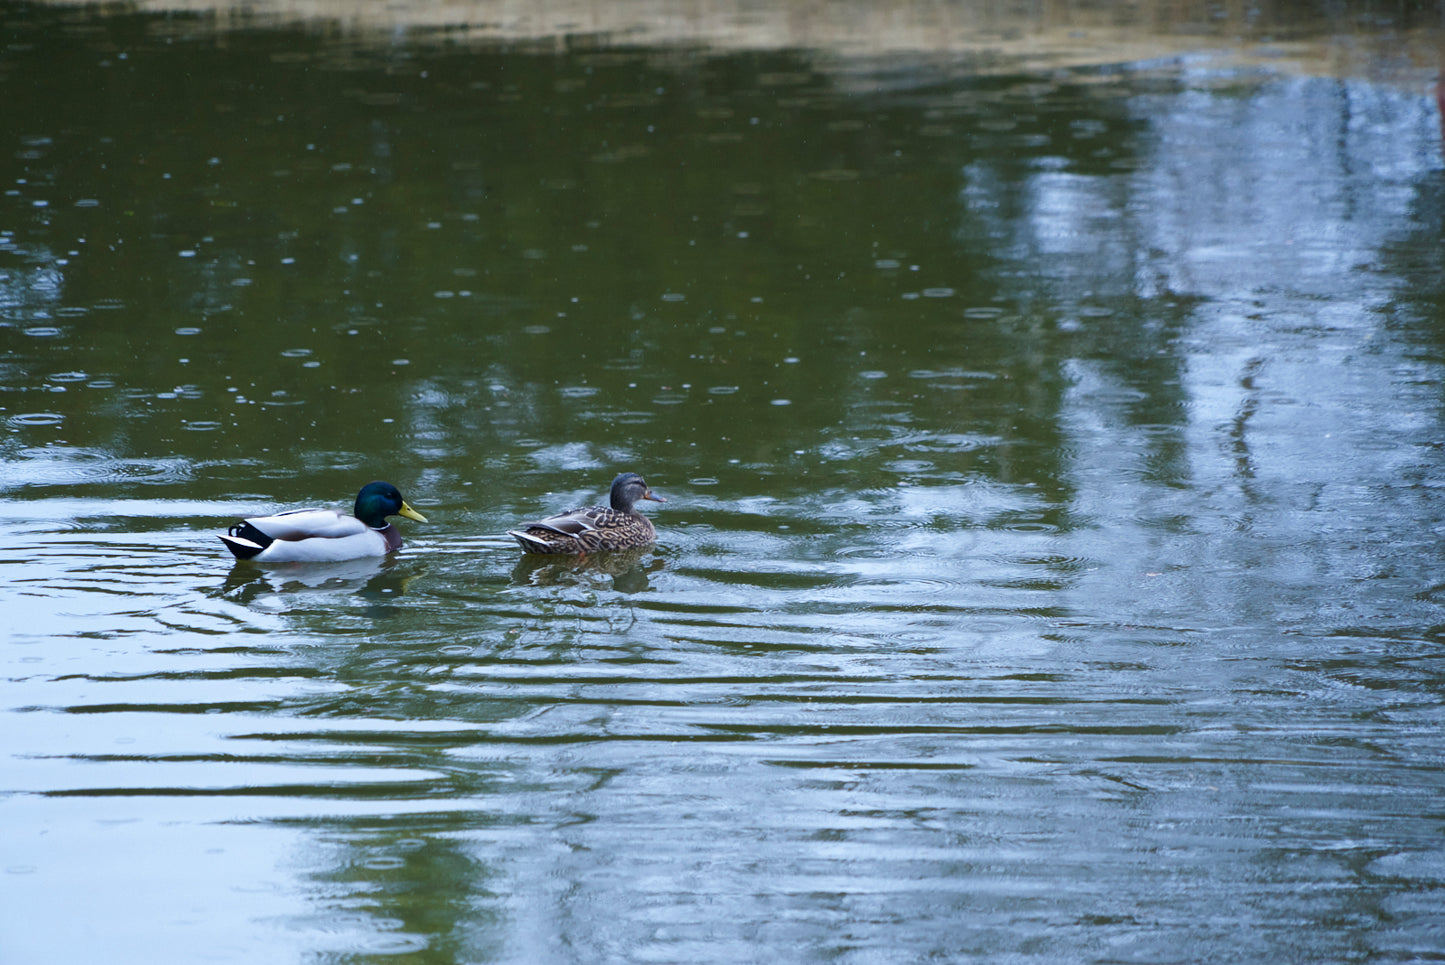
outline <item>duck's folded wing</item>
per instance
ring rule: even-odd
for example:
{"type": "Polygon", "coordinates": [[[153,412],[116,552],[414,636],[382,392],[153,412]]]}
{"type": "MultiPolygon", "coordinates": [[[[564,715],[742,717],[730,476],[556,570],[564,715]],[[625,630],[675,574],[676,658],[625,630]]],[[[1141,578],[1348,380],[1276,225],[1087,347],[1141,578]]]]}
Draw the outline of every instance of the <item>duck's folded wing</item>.
{"type": "Polygon", "coordinates": [[[264,517],[248,519],[249,524],[275,540],[292,541],[307,539],[343,539],[365,533],[369,530],[359,519],[328,509],[316,509],[290,512],[264,517]]]}
{"type": "Polygon", "coordinates": [[[571,512],[524,523],[519,529],[524,530],[538,529],[569,536],[576,536],[596,529],[593,513],[588,510],[576,510],[571,512]]]}

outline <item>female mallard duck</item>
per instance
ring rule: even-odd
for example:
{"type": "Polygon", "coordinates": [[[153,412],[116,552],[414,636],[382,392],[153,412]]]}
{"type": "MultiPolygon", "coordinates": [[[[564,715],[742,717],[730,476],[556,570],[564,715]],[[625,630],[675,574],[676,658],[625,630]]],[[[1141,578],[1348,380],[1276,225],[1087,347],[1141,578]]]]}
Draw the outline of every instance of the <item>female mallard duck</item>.
{"type": "Polygon", "coordinates": [[[228,535],[219,536],[237,559],[260,562],[337,561],[383,556],[400,548],[403,542],[397,529],[386,520],[388,516],[400,515],[423,523],[427,519],[408,505],[394,485],[378,481],[367,484],[358,494],[352,517],[330,509],[303,510],[244,520],[229,528],[228,535]]]}
{"type": "Polygon", "coordinates": [[[628,471],[617,476],[611,484],[610,507],[584,507],[523,524],[519,530],[508,531],[528,554],[581,554],[589,552],[609,551],[648,546],[656,541],[656,532],[652,522],[633,507],[638,499],[666,502],[662,497],[654,495],[640,475],[628,471]]]}

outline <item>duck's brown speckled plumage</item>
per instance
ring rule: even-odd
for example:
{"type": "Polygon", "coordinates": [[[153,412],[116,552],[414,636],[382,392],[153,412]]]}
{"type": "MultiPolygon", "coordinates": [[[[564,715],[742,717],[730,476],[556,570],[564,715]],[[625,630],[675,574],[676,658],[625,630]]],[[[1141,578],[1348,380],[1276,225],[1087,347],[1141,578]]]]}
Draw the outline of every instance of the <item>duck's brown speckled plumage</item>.
{"type": "Polygon", "coordinates": [[[656,541],[656,531],[651,521],[633,507],[637,500],[666,501],[661,497],[654,495],[640,475],[629,472],[616,477],[611,485],[610,506],[582,507],[524,524],[516,530],[508,531],[527,553],[550,555],[568,555],[619,550],[648,546],[656,541]]]}

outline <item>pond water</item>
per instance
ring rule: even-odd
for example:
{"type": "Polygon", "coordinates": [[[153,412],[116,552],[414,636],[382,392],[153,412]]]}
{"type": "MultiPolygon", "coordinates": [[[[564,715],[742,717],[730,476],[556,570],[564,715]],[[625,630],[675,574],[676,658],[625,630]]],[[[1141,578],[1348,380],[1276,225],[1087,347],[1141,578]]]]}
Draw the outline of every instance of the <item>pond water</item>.
{"type": "Polygon", "coordinates": [[[478,9],[436,29],[283,16],[12,4],[0,9],[0,494],[0,828],[0,957],[9,962],[1408,962],[1445,959],[1445,476],[1441,387],[1445,377],[1445,170],[1434,84],[1441,14],[1362,5],[1301,28],[1293,7],[1162,24],[1145,12],[1095,47],[1068,10],[970,28],[923,51],[892,34],[800,41],[746,6],[709,28],[508,34],[478,9]],[[244,514],[350,502],[369,479],[393,480],[429,523],[399,520],[407,545],[387,560],[313,567],[234,565],[215,535],[244,514]],[[523,559],[504,532],[520,521],[594,500],[620,470],[642,471],[658,494],[656,549],[576,563],[523,559]]]}

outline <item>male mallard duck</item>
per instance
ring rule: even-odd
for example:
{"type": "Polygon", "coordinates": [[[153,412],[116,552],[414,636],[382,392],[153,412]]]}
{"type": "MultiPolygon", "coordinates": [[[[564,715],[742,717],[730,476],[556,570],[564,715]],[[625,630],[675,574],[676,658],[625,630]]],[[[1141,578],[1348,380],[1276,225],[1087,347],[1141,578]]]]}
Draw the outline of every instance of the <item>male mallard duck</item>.
{"type": "Polygon", "coordinates": [[[523,524],[519,530],[508,531],[528,554],[574,554],[642,547],[655,543],[656,532],[652,522],[633,507],[638,499],[662,502],[667,500],[653,494],[641,476],[628,471],[617,476],[611,484],[610,507],[584,507],[523,524]]]}
{"type": "Polygon", "coordinates": [[[220,538],[237,559],[261,562],[336,561],[383,556],[400,548],[402,543],[399,531],[386,520],[390,516],[399,515],[424,523],[426,518],[408,505],[394,485],[376,480],[362,488],[356,499],[353,517],[328,509],[301,510],[245,520],[234,525],[220,538]]]}

